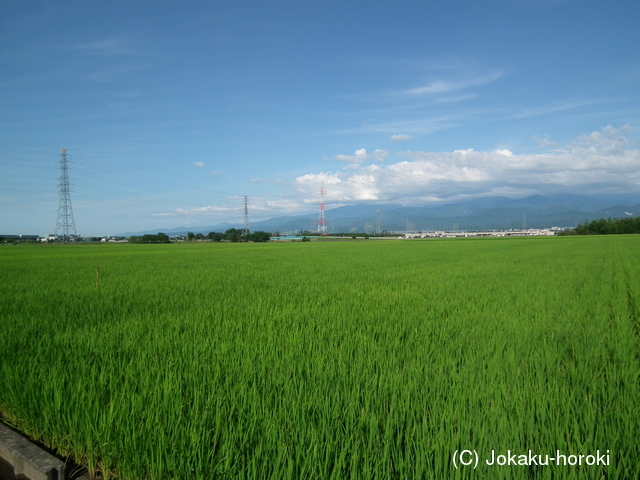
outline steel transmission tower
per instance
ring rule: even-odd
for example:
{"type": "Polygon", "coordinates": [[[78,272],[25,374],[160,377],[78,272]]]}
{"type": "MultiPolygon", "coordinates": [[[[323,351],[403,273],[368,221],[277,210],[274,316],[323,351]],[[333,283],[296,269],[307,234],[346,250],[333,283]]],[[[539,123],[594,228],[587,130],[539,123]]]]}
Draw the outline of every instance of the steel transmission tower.
{"type": "Polygon", "coordinates": [[[320,209],[318,223],[317,233],[323,236],[327,236],[327,228],[325,216],[324,188],[320,188],[320,195],[321,199],[320,204],[320,209]]]}
{"type": "Polygon", "coordinates": [[[409,221],[408,215],[406,218],[406,222],[405,233],[412,233],[415,229],[415,224],[409,221]]]}
{"type": "Polygon", "coordinates": [[[70,241],[77,235],[72,207],[70,193],[70,185],[68,171],[67,149],[62,147],[60,156],[61,158],[59,162],[61,171],[59,182],[59,202],[57,222],[55,232],[57,238],[56,242],[66,243],[70,241]]]}
{"type": "Polygon", "coordinates": [[[381,235],[382,232],[381,225],[380,211],[379,208],[376,212],[376,226],[375,231],[376,235],[381,235]]]}
{"type": "Polygon", "coordinates": [[[244,221],[242,233],[242,237],[246,240],[250,233],[249,226],[249,218],[248,199],[246,195],[244,197],[244,221]]]}

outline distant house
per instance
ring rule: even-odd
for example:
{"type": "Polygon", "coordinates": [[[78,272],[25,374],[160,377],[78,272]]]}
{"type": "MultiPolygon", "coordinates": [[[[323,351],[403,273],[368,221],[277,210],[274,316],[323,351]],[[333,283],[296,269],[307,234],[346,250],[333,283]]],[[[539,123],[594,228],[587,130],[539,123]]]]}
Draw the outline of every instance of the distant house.
{"type": "Polygon", "coordinates": [[[104,242],[110,242],[114,243],[117,242],[121,243],[125,243],[127,242],[127,238],[126,237],[116,236],[105,236],[99,241],[104,242]]]}

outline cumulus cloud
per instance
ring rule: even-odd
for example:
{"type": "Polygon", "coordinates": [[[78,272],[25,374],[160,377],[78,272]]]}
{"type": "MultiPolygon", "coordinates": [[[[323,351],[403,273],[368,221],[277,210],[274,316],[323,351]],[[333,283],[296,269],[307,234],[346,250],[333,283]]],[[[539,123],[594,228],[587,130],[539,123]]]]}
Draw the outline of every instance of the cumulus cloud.
{"type": "Polygon", "coordinates": [[[581,137],[578,141],[572,145],[573,152],[578,154],[607,155],[617,156],[624,155],[626,149],[627,141],[625,133],[629,132],[633,129],[627,124],[621,128],[617,129],[610,125],[608,125],[599,132],[593,132],[586,136],[581,137]]]}
{"type": "Polygon", "coordinates": [[[506,149],[499,149],[494,151],[494,153],[498,155],[509,156],[509,157],[514,155],[513,154],[510,150],[506,149]]]}
{"type": "Polygon", "coordinates": [[[413,138],[411,135],[403,134],[395,134],[391,136],[391,140],[395,142],[400,142],[413,140],[413,138]]]}
{"type": "Polygon", "coordinates": [[[360,149],[355,151],[353,155],[347,155],[341,154],[334,156],[335,159],[340,161],[347,162],[355,166],[360,165],[368,161],[382,162],[388,157],[389,153],[387,150],[377,149],[373,153],[368,153],[364,147],[360,149]]]}
{"type": "Polygon", "coordinates": [[[408,151],[397,154],[400,161],[383,165],[357,163],[356,169],[303,175],[295,179],[294,186],[310,203],[316,201],[319,188],[324,187],[328,202],[347,202],[370,201],[418,204],[427,201],[491,195],[527,196],[532,194],[575,193],[619,193],[640,191],[640,150],[626,150],[628,126],[617,128],[608,126],[599,131],[586,135],[562,149],[536,155],[518,154],[504,148],[489,152],[475,150],[471,148],[445,152],[432,152],[408,151]]]}

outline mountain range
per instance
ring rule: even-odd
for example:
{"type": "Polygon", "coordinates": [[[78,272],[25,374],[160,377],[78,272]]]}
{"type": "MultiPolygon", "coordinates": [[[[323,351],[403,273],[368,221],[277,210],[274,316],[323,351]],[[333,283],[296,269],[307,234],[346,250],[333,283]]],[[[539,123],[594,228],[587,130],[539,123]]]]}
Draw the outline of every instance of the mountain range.
{"type": "MultiPolygon", "coordinates": [[[[526,228],[572,227],[589,220],[635,216],[640,215],[640,205],[637,198],[629,196],[608,197],[564,194],[552,196],[535,195],[517,199],[495,196],[460,202],[425,206],[416,206],[360,204],[337,207],[325,212],[328,233],[374,232],[379,224],[382,231],[414,231],[447,231],[502,230],[526,228]]],[[[316,232],[319,211],[301,215],[276,217],[266,220],[250,223],[250,230],[284,234],[307,230],[316,232]]],[[[225,222],[214,225],[183,227],[123,233],[121,237],[161,231],[169,235],[185,235],[189,232],[206,234],[213,231],[222,232],[230,228],[242,228],[242,223],[225,222]]]]}

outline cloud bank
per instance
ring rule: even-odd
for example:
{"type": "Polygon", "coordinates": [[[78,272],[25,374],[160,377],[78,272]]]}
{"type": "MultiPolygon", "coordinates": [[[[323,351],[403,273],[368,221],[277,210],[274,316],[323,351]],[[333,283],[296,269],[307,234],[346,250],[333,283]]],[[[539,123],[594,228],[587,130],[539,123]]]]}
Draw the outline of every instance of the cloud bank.
{"type": "Polygon", "coordinates": [[[356,151],[353,156],[337,155],[336,160],[351,161],[354,168],[331,172],[311,173],[297,177],[294,182],[295,189],[310,203],[317,202],[317,193],[322,186],[325,190],[327,202],[345,203],[365,201],[386,203],[421,204],[428,202],[496,195],[518,197],[536,194],[579,193],[600,194],[614,194],[640,192],[640,151],[627,149],[628,142],[627,135],[632,129],[628,126],[617,128],[607,126],[563,147],[541,154],[518,154],[505,149],[488,152],[468,149],[445,152],[403,151],[395,154],[401,161],[383,164],[367,164],[375,155],[368,156],[365,149],[356,151]]]}

